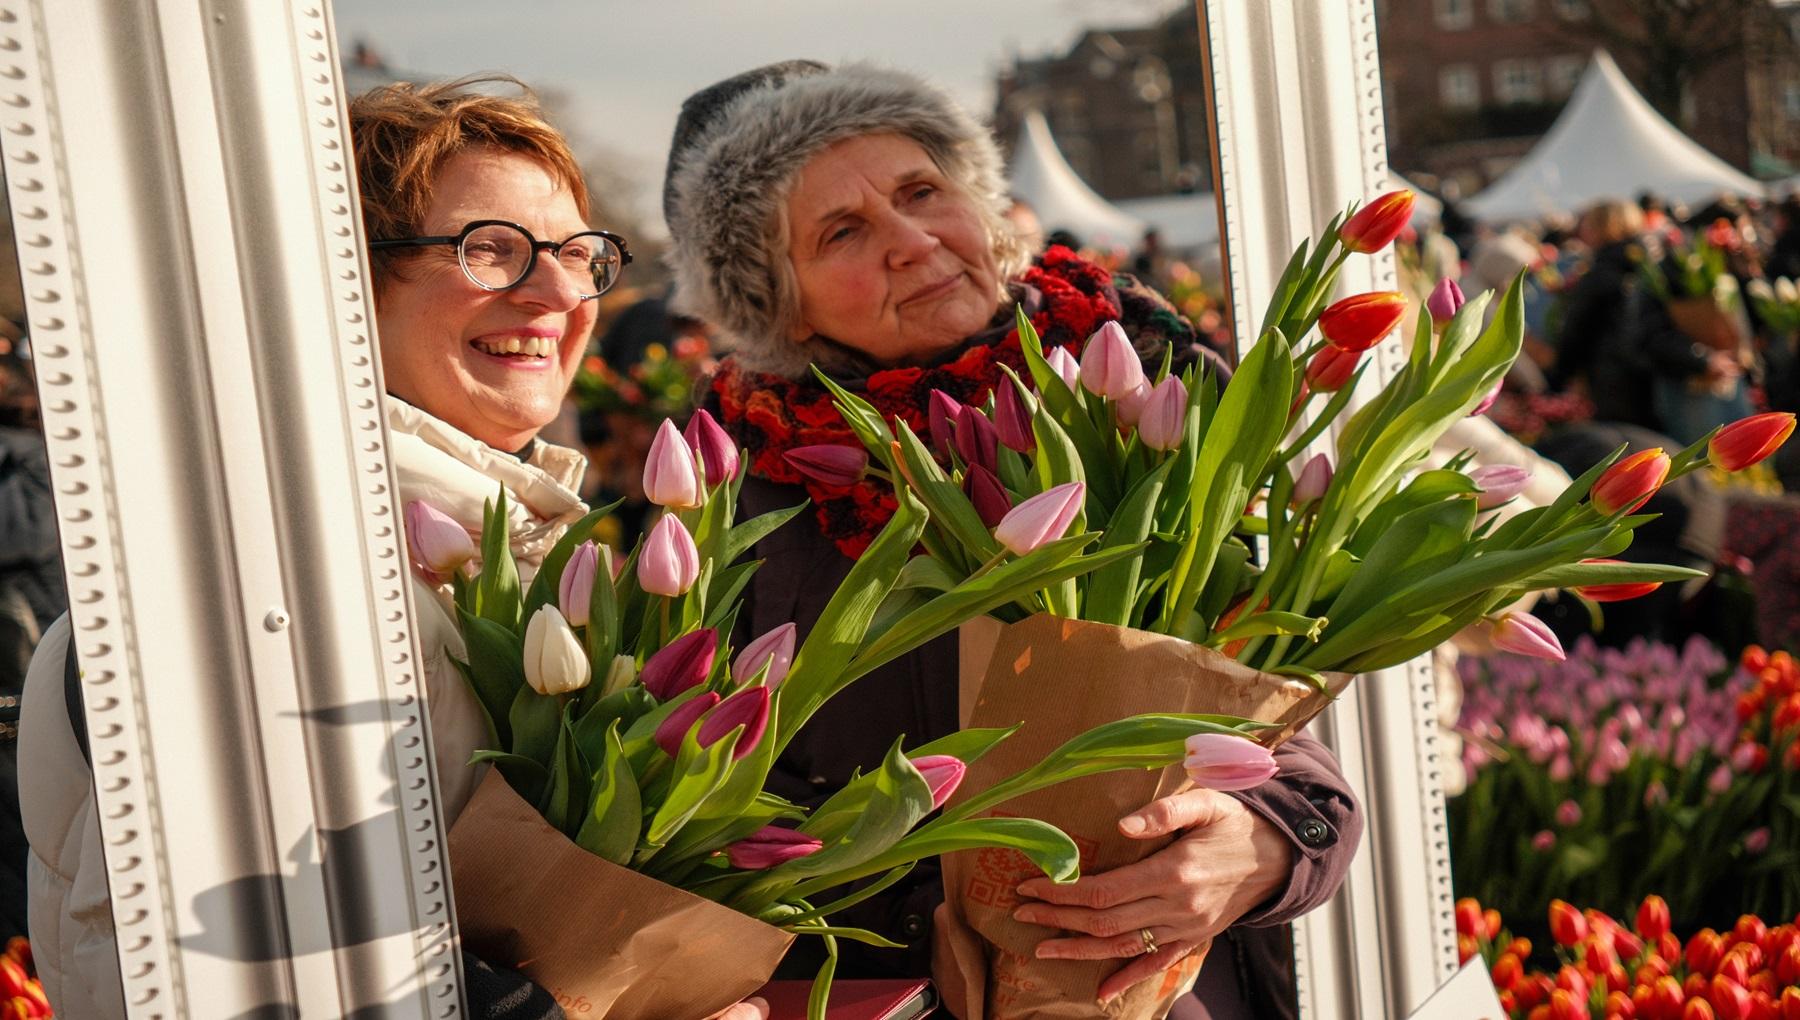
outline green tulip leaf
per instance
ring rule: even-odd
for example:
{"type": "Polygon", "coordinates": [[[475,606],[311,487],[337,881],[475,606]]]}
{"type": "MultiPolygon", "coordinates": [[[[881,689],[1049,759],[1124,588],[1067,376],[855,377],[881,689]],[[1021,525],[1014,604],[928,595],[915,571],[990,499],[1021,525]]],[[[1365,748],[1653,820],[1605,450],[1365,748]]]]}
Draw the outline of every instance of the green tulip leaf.
{"type": "Polygon", "coordinates": [[[620,736],[619,720],[615,719],[607,726],[603,740],[604,753],[595,768],[589,807],[575,838],[576,843],[593,854],[620,866],[628,865],[639,840],[643,810],[636,778],[627,762],[620,736]]]}

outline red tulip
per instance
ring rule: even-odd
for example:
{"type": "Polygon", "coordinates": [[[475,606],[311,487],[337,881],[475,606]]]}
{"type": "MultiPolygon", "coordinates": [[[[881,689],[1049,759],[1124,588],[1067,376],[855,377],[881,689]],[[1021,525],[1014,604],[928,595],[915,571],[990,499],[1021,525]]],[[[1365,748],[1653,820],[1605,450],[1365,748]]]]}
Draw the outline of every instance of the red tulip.
{"type": "Polygon", "coordinates": [[[25,968],[16,960],[9,957],[0,957],[0,999],[22,996],[30,980],[25,968]]]}
{"type": "Polygon", "coordinates": [[[1800,1020],[1800,988],[1790,987],[1783,991],[1780,1001],[1782,1013],[1782,1020],[1800,1020]]]}
{"type": "Polygon", "coordinates": [[[1656,1017],[1667,1017],[1671,1020],[1680,1017],[1686,998],[1681,982],[1673,976],[1665,976],[1658,979],[1653,986],[1650,1000],[1656,1017]]]}
{"type": "Polygon", "coordinates": [[[946,755],[928,755],[910,760],[914,767],[918,769],[931,791],[933,810],[942,807],[953,794],[966,774],[966,765],[957,757],[946,755]]]}
{"type": "Polygon", "coordinates": [[[1685,955],[1686,962],[1690,972],[1709,977],[1718,966],[1724,954],[1723,940],[1712,928],[1706,928],[1692,936],[1687,945],[1685,955]]]}
{"type": "Polygon", "coordinates": [[[956,420],[963,406],[959,401],[940,390],[933,389],[928,401],[927,418],[933,446],[941,454],[947,456],[954,447],[954,429],[956,420]]]}
{"type": "Polygon", "coordinates": [[[1501,956],[1490,971],[1490,976],[1497,988],[1504,990],[1513,988],[1523,977],[1523,966],[1518,957],[1509,954],[1501,956]]]}
{"type": "Polygon", "coordinates": [[[1026,402],[1010,379],[1004,378],[995,387],[995,405],[993,422],[999,441],[1010,449],[1020,453],[1030,453],[1037,447],[1032,427],[1032,413],[1026,402]]]}
{"type": "Polygon", "coordinates": [[[821,841],[793,830],[776,826],[765,826],[749,837],[727,846],[724,851],[732,866],[744,870],[764,870],[786,862],[807,856],[824,848],[821,841]]]}
{"type": "Polygon", "coordinates": [[[705,477],[704,484],[710,488],[737,476],[741,467],[738,448],[713,417],[703,408],[694,413],[683,433],[685,439],[698,458],[705,477]]]}
{"type": "Polygon", "coordinates": [[[1456,930],[1461,934],[1472,936],[1484,935],[1486,926],[1481,906],[1474,898],[1462,898],[1455,903],[1455,914],[1456,930]]]}
{"type": "Polygon", "coordinates": [[[1585,974],[1575,966],[1565,965],[1558,970],[1555,982],[1557,988],[1567,991],[1578,1000],[1585,1003],[1588,999],[1591,986],[1585,974]]]}
{"type": "Polygon", "coordinates": [[[1319,330],[1330,344],[1348,351],[1361,352],[1373,347],[1398,326],[1407,308],[1405,297],[1400,292],[1385,291],[1360,294],[1345,298],[1326,308],[1318,320],[1319,330]]]}
{"type": "MultiPolygon", "coordinates": [[[[1661,588],[1661,582],[1622,582],[1618,583],[1579,586],[1573,589],[1578,594],[1593,601],[1604,603],[1622,601],[1641,597],[1661,588]]],[[[1615,559],[1596,558],[1583,560],[1583,563],[1615,564],[1623,562],[1615,559]]]]}
{"type": "Polygon", "coordinates": [[[1690,998],[1686,1003],[1681,1014],[1681,1020],[1717,1020],[1717,1016],[1710,1004],[1703,998],[1690,998]]]}
{"type": "Polygon", "coordinates": [[[1608,993],[1604,1005],[1604,1016],[1611,1020],[1634,1020],[1637,1016],[1637,1009],[1631,997],[1624,990],[1613,990],[1608,993]]]}
{"type": "Polygon", "coordinates": [[[712,671],[716,656],[718,637],[716,629],[702,628],[678,637],[649,657],[638,676],[641,685],[659,701],[665,702],[706,681],[712,671]]]}
{"type": "Polygon", "coordinates": [[[1353,378],[1361,362],[1362,353],[1327,344],[1309,361],[1304,374],[1306,385],[1316,392],[1337,392],[1353,378]]]}
{"type": "MultiPolygon", "coordinates": [[[[1760,918],[1752,914],[1743,914],[1734,925],[1733,933],[1739,942],[1760,947],[1768,932],[1767,924],[1760,918]]],[[[1741,772],[1759,772],[1767,763],[1767,751],[1759,744],[1747,744],[1738,746],[1753,748],[1747,751],[1734,750],[1732,756],[1733,766],[1741,772]]]]}
{"type": "Polygon", "coordinates": [[[764,735],[771,706],[771,693],[768,686],[758,686],[741,690],[722,701],[702,722],[697,739],[701,747],[710,747],[741,726],[745,729],[731,753],[734,760],[740,760],[751,753],[764,735]]]}
{"type": "Polygon", "coordinates": [[[1800,942],[1790,942],[1775,960],[1774,971],[1779,982],[1784,986],[1800,984],[1800,942]]]}
{"type": "Polygon", "coordinates": [[[1751,1001],[1750,994],[1742,985],[1723,974],[1713,976],[1710,997],[1718,1020],[1749,1020],[1751,1001]]]}
{"type": "Polygon", "coordinates": [[[1750,416],[1727,425],[1720,429],[1708,443],[1708,453],[1713,464],[1727,471],[1738,471],[1760,462],[1776,451],[1789,437],[1795,429],[1796,417],[1793,413],[1773,412],[1750,416]]]}
{"type": "Polygon", "coordinates": [[[654,731],[653,738],[660,748],[672,758],[678,757],[682,743],[699,719],[721,701],[720,695],[714,692],[704,692],[683,703],[672,711],[654,731]]]}
{"type": "Polygon", "coordinates": [[[1415,202],[1415,194],[1409,189],[1402,189],[1381,196],[1360,209],[1341,226],[1338,232],[1338,240],[1348,250],[1367,254],[1376,252],[1390,244],[1410,223],[1415,202]]]}
{"type": "Polygon", "coordinates": [[[970,465],[965,477],[964,490],[984,524],[991,529],[998,525],[1013,506],[1010,498],[1003,486],[993,472],[978,464],[970,465]]]}
{"type": "Polygon", "coordinates": [[[1549,1020],[1591,1020],[1591,1013],[1585,999],[1579,998],[1567,991],[1560,988],[1552,993],[1549,1005],[1549,1020]]]}
{"type": "Polygon", "coordinates": [[[1567,902],[1556,898],[1550,904],[1548,913],[1550,929],[1554,940],[1561,946],[1574,946],[1587,937],[1588,931],[1588,922],[1579,910],[1567,902]]]}
{"type": "Polygon", "coordinates": [[[997,452],[999,441],[996,427],[990,419],[978,409],[965,404],[958,412],[953,435],[956,452],[966,465],[980,465],[992,471],[997,469],[997,452]]]}
{"type": "Polygon", "coordinates": [[[1638,910],[1636,920],[1636,930],[1646,941],[1659,941],[1662,935],[1670,931],[1671,921],[1670,909],[1666,901],[1658,895],[1652,894],[1645,897],[1638,910]]]}
{"type": "Polygon", "coordinates": [[[788,451],[783,455],[786,463],[796,471],[818,483],[831,487],[847,487],[859,483],[867,472],[869,457],[861,448],[832,444],[818,444],[801,447],[788,451]]]}
{"type": "Polygon", "coordinates": [[[1596,481],[1589,494],[1590,502],[1599,513],[1609,517],[1622,511],[1631,512],[1642,506],[1660,488],[1671,466],[1670,457],[1660,448],[1652,448],[1632,455],[1612,465],[1596,481]]]}

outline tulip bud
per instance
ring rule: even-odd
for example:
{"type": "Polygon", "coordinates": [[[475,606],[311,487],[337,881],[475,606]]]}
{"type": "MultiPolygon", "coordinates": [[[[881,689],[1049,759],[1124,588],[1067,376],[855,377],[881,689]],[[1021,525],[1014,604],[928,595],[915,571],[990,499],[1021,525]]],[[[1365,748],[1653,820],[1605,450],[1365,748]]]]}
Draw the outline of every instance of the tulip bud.
{"type": "Polygon", "coordinates": [[[940,390],[933,389],[928,400],[927,418],[933,447],[940,453],[947,456],[954,448],[954,435],[955,423],[963,407],[959,401],[940,390]]]}
{"type": "Polygon", "coordinates": [[[831,487],[850,487],[861,481],[868,469],[868,454],[860,448],[831,444],[820,444],[801,447],[788,451],[783,455],[786,463],[796,471],[818,483],[831,487]]]}
{"type": "Polygon", "coordinates": [[[1491,637],[1493,644],[1500,649],[1522,655],[1559,661],[1565,660],[1566,655],[1555,634],[1539,619],[1527,613],[1517,612],[1506,612],[1493,622],[1491,637]]]}
{"type": "Polygon", "coordinates": [[[1704,928],[1689,940],[1685,953],[1686,964],[1690,972],[1703,976],[1710,977],[1721,961],[1724,954],[1724,945],[1722,939],[1717,932],[1710,928],[1704,928]]]}
{"type": "Polygon", "coordinates": [[[1504,389],[1504,379],[1494,385],[1476,406],[1468,413],[1467,417],[1475,417],[1485,414],[1496,402],[1504,389]]]}
{"type": "Polygon", "coordinates": [[[1310,458],[1305,464],[1295,482],[1292,497],[1292,504],[1297,507],[1303,507],[1324,497],[1331,483],[1333,476],[1333,468],[1328,457],[1322,452],[1310,458]]]}
{"type": "Polygon", "coordinates": [[[1326,308],[1318,319],[1319,330],[1329,343],[1346,351],[1361,352],[1373,347],[1398,326],[1406,311],[1406,300],[1400,292],[1385,291],[1360,294],[1345,298],[1326,308]]]}
{"type": "Polygon", "coordinates": [[[994,529],[995,538],[1006,548],[1018,556],[1023,556],[1048,543],[1062,538],[1084,505],[1085,484],[1081,482],[1065,483],[1025,500],[1006,514],[994,529]]]}
{"type": "Polygon", "coordinates": [[[971,465],[965,475],[964,490],[985,526],[991,529],[997,526],[1014,507],[1010,497],[997,477],[989,470],[979,465],[971,465]]]}
{"type": "Polygon", "coordinates": [[[1169,451],[1178,448],[1184,439],[1189,396],[1185,386],[1177,376],[1171,374],[1152,389],[1137,423],[1138,435],[1146,446],[1161,451],[1169,451]]]}
{"type": "Polygon", "coordinates": [[[710,747],[741,726],[745,730],[732,751],[733,760],[741,760],[752,752],[764,734],[771,706],[771,693],[769,687],[760,685],[741,690],[727,698],[705,718],[701,725],[697,738],[701,747],[710,747]]]}
{"type": "Polygon", "coordinates": [[[1030,453],[1037,447],[1032,427],[1032,410],[1027,404],[1027,398],[1021,396],[1018,389],[1009,378],[1004,378],[996,385],[995,394],[994,425],[1000,442],[1015,452],[1030,453]]]}
{"type": "Polygon", "coordinates": [[[669,597],[685,594],[697,580],[699,569],[698,551],[688,530],[674,514],[665,514],[655,525],[643,545],[638,564],[638,577],[641,588],[647,593],[669,597]]]}
{"type": "Polygon", "coordinates": [[[1614,989],[1609,991],[1604,1002],[1604,1016],[1608,1018],[1618,1018],[1618,1020],[1636,1020],[1637,1014],[1637,1009],[1630,995],[1624,989],[1614,989]]]}
{"type": "Polygon", "coordinates": [[[1316,353],[1308,363],[1304,375],[1306,385],[1316,392],[1336,392],[1352,380],[1361,362],[1362,353],[1327,344],[1316,353]]]}
{"type": "Polygon", "coordinates": [[[1473,469],[1468,475],[1480,490],[1477,496],[1477,507],[1481,510],[1493,509],[1517,497],[1528,485],[1532,476],[1528,469],[1510,464],[1492,464],[1473,469]]]}
{"type": "Polygon", "coordinates": [[[966,774],[966,765],[957,757],[946,755],[927,755],[910,761],[921,774],[927,783],[932,795],[932,806],[934,810],[943,806],[954,792],[966,774]]]}
{"type": "Polygon", "coordinates": [[[1776,278],[1773,288],[1775,298],[1785,304],[1795,304],[1800,303],[1800,288],[1797,288],[1793,280],[1785,276],[1776,278]]]}
{"type": "Polygon", "coordinates": [[[1064,347],[1053,347],[1046,353],[1045,360],[1072,393],[1076,392],[1080,382],[1079,363],[1064,347]]]}
{"type": "Polygon", "coordinates": [[[704,472],[704,483],[709,489],[737,476],[741,466],[738,447],[707,410],[701,409],[694,412],[683,434],[688,444],[697,456],[704,472]]]}
{"type": "Polygon", "coordinates": [[[1341,226],[1338,232],[1338,240],[1347,250],[1367,254],[1377,252],[1393,241],[1410,223],[1415,202],[1415,194],[1409,189],[1402,189],[1381,196],[1360,209],[1341,226]]]}
{"type": "Polygon", "coordinates": [[[1080,359],[1080,381],[1091,393],[1116,401],[1124,399],[1146,381],[1140,358],[1119,323],[1110,320],[1090,337],[1080,359]]]}
{"type": "Polygon", "coordinates": [[[1202,733],[1187,737],[1184,767],[1189,777],[1197,786],[1227,792],[1250,789],[1260,785],[1275,775],[1279,769],[1270,750],[1246,738],[1224,734],[1202,733]]]}
{"type": "Polygon", "coordinates": [[[1746,852],[1752,856],[1759,856],[1768,850],[1772,837],[1771,829],[1765,825],[1752,830],[1743,837],[1743,844],[1746,852]]]}
{"type": "Polygon", "coordinates": [[[407,541],[416,563],[435,580],[444,579],[474,557],[475,549],[469,532],[455,520],[424,501],[415,500],[406,504],[404,517],[407,541]]]}
{"type": "Polygon", "coordinates": [[[0,1001],[22,997],[31,980],[22,963],[10,957],[0,957],[0,1001]]]}
{"type": "Polygon", "coordinates": [[[1465,302],[1465,297],[1456,280],[1446,278],[1439,281],[1430,294],[1426,302],[1426,308],[1435,326],[1441,328],[1447,325],[1465,302]]]}
{"type": "Polygon", "coordinates": [[[1457,933],[1473,937],[1484,936],[1486,927],[1482,909],[1478,901],[1473,898],[1466,897],[1456,901],[1454,914],[1457,933]]]}
{"type": "Polygon", "coordinates": [[[1138,425],[1149,401],[1152,390],[1147,379],[1139,382],[1138,386],[1116,402],[1115,407],[1117,422],[1122,427],[1134,427],[1138,425]]]}
{"type": "Polygon", "coordinates": [[[1550,904],[1548,913],[1550,929],[1554,940],[1561,946],[1573,947],[1588,936],[1588,922],[1584,915],[1576,908],[1562,899],[1554,899],[1550,904]]]}
{"type": "Polygon", "coordinates": [[[664,419],[653,440],[644,468],[643,483],[646,498],[658,505],[679,510],[699,506],[702,500],[702,488],[696,464],[694,451],[669,419],[664,419]]]}
{"type": "Polygon", "coordinates": [[[630,686],[637,676],[636,662],[634,656],[627,654],[619,654],[614,656],[603,681],[601,695],[602,697],[610,695],[630,686]]]}
{"type": "Polygon", "coordinates": [[[978,464],[990,470],[997,470],[998,433],[994,425],[979,409],[965,405],[958,411],[954,432],[955,451],[965,464],[972,465],[978,464]]]}
{"type": "Polygon", "coordinates": [[[1570,991],[1558,988],[1551,994],[1549,1015],[1550,1020],[1591,1020],[1591,1014],[1585,1000],[1576,998],[1570,991]]]}
{"type": "Polygon", "coordinates": [[[1750,993],[1740,984],[1729,979],[1721,974],[1714,977],[1711,984],[1710,996],[1718,1020],[1749,1020],[1751,1005],[1750,993]]]}
{"type": "Polygon", "coordinates": [[[558,605],[570,626],[585,626],[588,622],[591,597],[601,552],[595,542],[587,541],[578,546],[565,565],[558,584],[558,605]]]}
{"type": "Polygon", "coordinates": [[[1567,828],[1577,825],[1581,820],[1583,815],[1580,806],[1572,800],[1566,799],[1556,808],[1556,818],[1558,825],[1567,828]]]}
{"type": "Polygon", "coordinates": [[[1671,930],[1671,913],[1667,902],[1658,895],[1652,894],[1645,897],[1638,909],[1635,926],[1637,933],[1647,941],[1659,941],[1664,933],[1671,930]]]}
{"type": "Polygon", "coordinates": [[[1751,416],[1731,423],[1719,430],[1708,443],[1709,456],[1714,465],[1728,471],[1738,471],[1758,463],[1772,454],[1786,441],[1795,429],[1796,415],[1785,412],[1773,412],[1751,416]]]}
{"type": "Polygon", "coordinates": [[[682,743],[688,733],[707,712],[720,703],[720,695],[714,692],[703,692],[675,708],[654,731],[653,738],[660,748],[671,758],[678,757],[682,743]]]}
{"type": "Polygon", "coordinates": [[[702,683],[711,675],[717,651],[718,635],[714,628],[702,628],[676,638],[650,656],[640,672],[640,684],[659,701],[666,702],[702,683]]]}
{"type": "Polygon", "coordinates": [[[544,604],[535,612],[528,623],[524,643],[524,671],[527,682],[539,695],[559,695],[583,688],[591,679],[590,668],[583,644],[576,637],[557,607],[544,604]]]}
{"type": "Polygon", "coordinates": [[[1653,496],[1665,480],[1671,465],[1670,459],[1661,448],[1652,448],[1632,455],[1612,465],[1597,479],[1589,493],[1589,501],[1598,513],[1609,517],[1622,511],[1631,512],[1639,508],[1653,496]]]}
{"type": "MultiPolygon", "coordinates": [[[[1592,601],[1605,603],[1628,600],[1644,596],[1661,587],[1661,582],[1623,582],[1619,583],[1579,586],[1573,589],[1578,594],[1592,601]]],[[[1619,564],[1623,562],[1616,559],[1592,558],[1581,561],[1590,564],[1619,564]]]]}
{"type": "Polygon", "coordinates": [[[823,843],[818,839],[787,828],[772,825],[764,827],[749,837],[727,846],[724,852],[731,866],[743,870],[765,870],[786,862],[807,856],[823,848],[823,843]]]}
{"type": "Polygon", "coordinates": [[[747,682],[766,666],[768,670],[763,682],[770,688],[776,688],[787,676],[795,652],[797,629],[795,623],[789,622],[772,629],[749,643],[737,656],[733,663],[732,674],[734,682],[741,684],[747,682]]]}

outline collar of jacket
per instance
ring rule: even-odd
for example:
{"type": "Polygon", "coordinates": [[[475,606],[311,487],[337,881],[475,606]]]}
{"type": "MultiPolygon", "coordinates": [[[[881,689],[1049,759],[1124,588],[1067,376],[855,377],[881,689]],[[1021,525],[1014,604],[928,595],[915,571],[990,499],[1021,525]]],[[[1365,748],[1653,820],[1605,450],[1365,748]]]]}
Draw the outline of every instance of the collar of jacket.
{"type": "Polygon", "coordinates": [[[403,503],[421,499],[461,523],[477,540],[480,536],[485,502],[494,499],[503,484],[508,494],[511,548],[526,581],[566,528],[588,511],[576,492],[587,465],[581,453],[540,440],[533,443],[525,460],[486,445],[416,407],[391,397],[384,400],[390,433],[390,451],[403,503]]]}

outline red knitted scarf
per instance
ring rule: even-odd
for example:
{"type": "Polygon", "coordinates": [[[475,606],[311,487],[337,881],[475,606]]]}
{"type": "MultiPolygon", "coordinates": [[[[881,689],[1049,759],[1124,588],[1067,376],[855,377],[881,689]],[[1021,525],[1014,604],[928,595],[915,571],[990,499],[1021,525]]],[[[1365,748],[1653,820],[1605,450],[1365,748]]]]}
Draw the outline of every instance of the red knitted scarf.
{"type": "MultiPolygon", "coordinates": [[[[831,403],[830,393],[812,376],[794,380],[748,371],[729,356],[722,362],[712,384],[719,399],[724,427],[747,452],[750,473],[772,481],[803,486],[812,501],[821,530],[847,557],[858,558],[896,510],[896,500],[887,482],[871,478],[850,487],[828,486],[801,475],[786,463],[783,454],[796,448],[822,444],[862,447],[831,403]]],[[[1026,370],[1015,327],[990,342],[974,343],[949,362],[931,366],[884,369],[845,386],[865,398],[890,420],[904,420],[917,434],[928,432],[927,411],[931,390],[941,390],[962,403],[984,404],[1003,377],[1002,364],[1024,377],[1026,370]]],[[[1038,310],[1029,317],[1047,349],[1060,345],[1076,355],[1082,342],[1103,323],[1122,315],[1110,272],[1061,247],[1052,247],[1020,279],[1041,294],[1038,310]]],[[[1013,319],[1011,304],[1000,311],[997,324],[1013,319]]]]}

